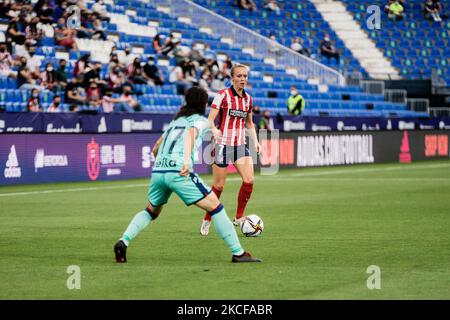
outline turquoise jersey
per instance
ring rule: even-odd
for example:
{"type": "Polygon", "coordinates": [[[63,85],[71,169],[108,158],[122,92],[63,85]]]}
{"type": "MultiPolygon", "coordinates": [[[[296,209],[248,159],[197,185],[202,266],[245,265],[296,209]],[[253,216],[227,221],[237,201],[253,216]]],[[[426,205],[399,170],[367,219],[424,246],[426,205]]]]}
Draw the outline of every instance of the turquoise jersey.
{"type": "Polygon", "coordinates": [[[181,117],[171,122],[163,135],[163,140],[158,151],[153,169],[153,172],[181,170],[184,164],[185,140],[187,129],[192,128],[196,128],[196,136],[191,156],[190,167],[191,173],[193,170],[194,157],[203,141],[203,136],[210,130],[208,121],[205,117],[198,114],[195,114],[188,117],[181,117]]]}

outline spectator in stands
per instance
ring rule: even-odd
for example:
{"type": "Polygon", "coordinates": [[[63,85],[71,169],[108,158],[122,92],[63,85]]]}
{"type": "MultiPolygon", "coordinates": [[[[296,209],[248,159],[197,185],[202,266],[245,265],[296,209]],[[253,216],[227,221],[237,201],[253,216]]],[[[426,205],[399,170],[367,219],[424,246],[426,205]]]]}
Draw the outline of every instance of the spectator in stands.
{"type": "Polygon", "coordinates": [[[159,33],[157,33],[154,37],[152,43],[153,49],[155,53],[160,54],[162,53],[163,46],[161,38],[161,34],[159,33]]]}
{"type": "Polygon", "coordinates": [[[59,18],[57,26],[54,31],[54,35],[56,44],[64,47],[68,50],[78,50],[78,48],[75,39],[76,34],[76,30],[72,29],[66,27],[64,18],[59,18]]]}
{"type": "Polygon", "coordinates": [[[143,72],[139,57],[136,57],[133,62],[133,63],[128,66],[128,78],[131,83],[136,84],[147,84],[147,80],[144,78],[143,73],[145,72],[143,72]]]}
{"type": "Polygon", "coordinates": [[[84,76],[83,74],[84,81],[84,85],[86,89],[89,87],[92,81],[95,81],[99,87],[102,92],[104,92],[107,84],[107,82],[101,79],[101,75],[100,74],[102,66],[101,62],[96,61],[96,62],[89,63],[87,67],[84,71],[84,76]]]}
{"type": "Polygon", "coordinates": [[[36,79],[35,79],[30,71],[27,66],[27,60],[25,57],[21,57],[20,60],[20,66],[18,70],[17,81],[17,87],[21,90],[32,89],[36,89],[39,91],[44,90],[45,88],[38,85],[36,79]]]}
{"type": "Polygon", "coordinates": [[[61,97],[58,95],[54,95],[52,102],[47,109],[46,112],[62,112],[61,107],[61,97]]]}
{"type": "Polygon", "coordinates": [[[91,110],[98,110],[101,104],[101,91],[97,84],[95,80],[92,80],[88,88],[87,93],[87,101],[89,105],[91,110]]]}
{"type": "Polygon", "coordinates": [[[100,20],[108,22],[110,21],[110,19],[107,15],[106,6],[104,2],[104,0],[96,0],[96,2],[92,7],[92,11],[96,13],[97,13],[98,16],[100,20]]]}
{"type": "Polygon", "coordinates": [[[42,62],[42,57],[40,57],[35,55],[36,51],[36,47],[34,46],[30,46],[28,53],[29,53],[29,57],[27,60],[27,66],[30,71],[33,78],[36,79],[40,79],[40,70],[42,62]]]}
{"type": "Polygon", "coordinates": [[[26,28],[25,31],[26,39],[29,40],[35,40],[38,45],[40,41],[44,36],[44,31],[40,28],[38,26],[40,19],[39,17],[34,17],[26,28]]]}
{"type": "Polygon", "coordinates": [[[56,72],[54,71],[54,67],[52,63],[47,63],[45,69],[41,74],[41,85],[45,87],[47,89],[52,91],[56,91],[58,88],[58,83],[56,79],[56,72]]]}
{"type": "Polygon", "coordinates": [[[258,105],[254,105],[252,109],[252,113],[255,114],[259,115],[261,113],[260,108],[258,105]]]}
{"type": "MultiPolygon", "coordinates": [[[[102,108],[102,112],[106,113],[110,113],[115,111],[116,107],[116,103],[120,104],[125,102],[122,99],[118,98],[113,98],[113,91],[109,89],[108,89],[105,94],[102,98],[101,104],[102,108]]],[[[116,110],[119,111],[121,110],[116,110]]]]}
{"type": "Polygon", "coordinates": [[[99,39],[106,41],[107,39],[104,28],[98,14],[93,13],[95,14],[90,15],[90,18],[87,25],[93,32],[92,33],[92,39],[96,40],[99,39]]]}
{"type": "Polygon", "coordinates": [[[16,78],[17,76],[17,72],[12,69],[17,63],[16,62],[12,57],[10,53],[7,49],[6,43],[2,42],[1,44],[0,42],[0,76],[16,78]]]}
{"type": "Polygon", "coordinates": [[[290,94],[291,94],[288,100],[288,113],[292,115],[300,115],[303,111],[305,106],[305,102],[304,98],[300,95],[296,87],[292,86],[290,89],[290,94]]]}
{"type": "Polygon", "coordinates": [[[148,59],[147,63],[144,65],[143,70],[144,71],[142,75],[147,80],[149,84],[154,85],[162,85],[164,84],[164,80],[162,75],[155,63],[155,60],[153,56],[149,56],[148,59]]]}
{"type": "Polygon", "coordinates": [[[110,61],[108,67],[108,71],[109,75],[115,68],[123,69],[121,70],[126,69],[124,65],[119,62],[118,54],[114,53],[110,55],[110,61]]]}
{"type": "Polygon", "coordinates": [[[133,53],[131,51],[130,46],[129,48],[128,46],[124,48],[124,54],[121,56],[119,56],[119,61],[126,69],[132,63],[137,56],[133,53]]]}
{"type": "Polygon", "coordinates": [[[59,67],[57,71],[56,69],[55,75],[57,84],[60,88],[64,90],[65,89],[67,85],[68,75],[66,69],[66,60],[62,59],[60,59],[59,62],[59,67]]]}
{"type": "Polygon", "coordinates": [[[11,38],[15,43],[20,45],[24,44],[24,43],[26,39],[25,33],[21,32],[18,25],[19,19],[19,17],[13,17],[8,24],[8,26],[6,32],[7,37],[11,37],[11,38]]]}
{"type": "Polygon", "coordinates": [[[167,39],[165,44],[160,53],[167,56],[171,51],[175,49],[176,46],[180,44],[180,41],[176,39],[173,33],[170,33],[169,38],[167,39]]]}
{"type": "Polygon", "coordinates": [[[38,1],[34,7],[34,10],[42,23],[46,24],[50,24],[53,23],[54,5],[54,1],[45,0],[43,1],[38,1]]]}
{"type": "Polygon", "coordinates": [[[252,11],[256,11],[257,9],[255,2],[252,0],[236,0],[236,4],[240,9],[252,11]]]}
{"type": "Polygon", "coordinates": [[[258,129],[273,130],[273,129],[270,122],[270,111],[266,109],[265,111],[264,109],[262,116],[259,121],[258,124],[258,129]]]}
{"type": "Polygon", "coordinates": [[[436,1],[431,0],[427,0],[424,5],[424,15],[426,19],[429,19],[434,21],[435,22],[441,22],[442,20],[440,14],[442,7],[439,1],[435,0],[436,1]]]}
{"type": "Polygon", "coordinates": [[[271,34],[269,37],[272,41],[271,45],[270,43],[269,51],[270,53],[278,55],[281,54],[281,50],[279,46],[278,45],[278,41],[275,35],[276,34],[271,34]]]}
{"type": "Polygon", "coordinates": [[[193,85],[188,81],[186,80],[183,69],[184,63],[185,62],[181,62],[176,65],[178,66],[173,68],[169,75],[169,82],[176,85],[177,87],[177,94],[182,95],[193,85]]]}
{"type": "Polygon", "coordinates": [[[299,37],[295,37],[292,42],[290,48],[298,53],[309,57],[311,56],[311,52],[310,49],[304,47],[303,44],[303,40],[299,37]]]}
{"type": "Polygon", "coordinates": [[[31,92],[31,94],[28,100],[27,104],[27,108],[28,112],[40,112],[42,111],[42,107],[40,101],[39,90],[37,89],[32,89],[31,92]]]}
{"type": "Polygon", "coordinates": [[[123,86],[126,82],[125,76],[119,67],[115,67],[109,74],[108,83],[108,88],[112,90],[115,93],[122,93],[123,91],[123,86]]]}
{"type": "Polygon", "coordinates": [[[184,71],[185,80],[189,81],[191,84],[192,85],[198,85],[197,75],[196,68],[194,63],[188,59],[186,59],[184,64],[182,65],[183,73],[184,71]]]}
{"type": "Polygon", "coordinates": [[[280,8],[277,1],[275,0],[265,0],[263,3],[262,7],[271,11],[275,11],[277,15],[280,15],[280,8]]]}
{"type": "Polygon", "coordinates": [[[80,106],[85,105],[87,100],[86,96],[86,92],[82,84],[83,84],[83,79],[82,75],[81,75],[76,78],[73,78],[71,82],[68,83],[66,88],[65,95],[65,101],[66,103],[75,104],[80,106]]]}
{"type": "Polygon", "coordinates": [[[202,88],[207,92],[210,97],[214,97],[215,96],[215,92],[211,90],[210,86],[211,82],[212,84],[213,78],[208,68],[204,68],[202,72],[198,81],[198,86],[202,88]]]}
{"type": "Polygon", "coordinates": [[[332,45],[330,37],[328,33],[326,33],[323,40],[322,40],[320,45],[321,53],[323,56],[327,57],[328,63],[329,63],[331,57],[335,58],[337,64],[339,64],[340,60],[340,56],[338,52],[334,46],[332,45]]]}
{"type": "Polygon", "coordinates": [[[402,5],[399,1],[395,0],[389,0],[389,2],[385,7],[385,11],[388,15],[388,18],[394,21],[398,21],[403,20],[404,7],[402,5]]]}
{"type": "Polygon", "coordinates": [[[123,89],[123,93],[120,98],[123,102],[119,104],[126,112],[137,112],[141,111],[141,106],[135,97],[134,97],[131,86],[125,85],[123,89]]]}
{"type": "Polygon", "coordinates": [[[73,71],[73,76],[76,77],[81,74],[84,74],[85,70],[87,67],[90,60],[90,54],[85,54],[79,58],[75,63],[73,71]]]}
{"type": "MultiPolygon", "coordinates": [[[[231,69],[233,64],[230,56],[228,55],[227,55],[225,60],[223,61],[222,66],[220,69],[221,76],[223,80],[226,79],[230,79],[231,77],[231,69]]],[[[217,76],[214,73],[213,71],[213,76],[217,76]]],[[[215,62],[216,64],[218,63],[216,62],[215,62]]]]}

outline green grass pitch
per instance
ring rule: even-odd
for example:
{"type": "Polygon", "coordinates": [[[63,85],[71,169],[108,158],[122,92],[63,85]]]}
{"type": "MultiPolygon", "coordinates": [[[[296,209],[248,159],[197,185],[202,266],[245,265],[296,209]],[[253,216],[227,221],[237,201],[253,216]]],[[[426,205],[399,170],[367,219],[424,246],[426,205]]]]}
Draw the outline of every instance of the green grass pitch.
{"type": "MultiPolygon", "coordinates": [[[[132,242],[128,250],[128,264],[113,263],[113,246],[137,211],[142,209],[146,201],[147,179],[110,182],[72,183],[0,187],[0,299],[450,299],[450,160],[406,164],[391,164],[285,170],[274,176],[256,176],[254,191],[246,213],[256,213],[264,219],[265,230],[259,238],[246,238],[238,233],[244,248],[264,260],[259,264],[233,264],[228,249],[212,228],[209,237],[203,237],[198,233],[203,214],[197,207],[185,207],[174,194],[159,217],[132,242]],[[381,272],[381,289],[369,290],[367,286],[367,267],[377,265],[381,272]],[[66,269],[71,265],[79,265],[81,273],[80,289],[68,290],[66,283],[69,276],[66,269]]],[[[230,217],[234,214],[240,181],[238,176],[230,174],[222,199],[230,217]]],[[[211,176],[205,176],[205,181],[211,184],[211,176]]]]}

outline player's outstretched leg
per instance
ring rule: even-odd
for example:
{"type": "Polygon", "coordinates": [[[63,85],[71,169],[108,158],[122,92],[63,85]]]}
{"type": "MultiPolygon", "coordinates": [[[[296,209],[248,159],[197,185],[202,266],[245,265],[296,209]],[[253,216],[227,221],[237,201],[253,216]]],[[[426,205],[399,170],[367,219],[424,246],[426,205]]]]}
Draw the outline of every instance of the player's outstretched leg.
{"type": "Polygon", "coordinates": [[[230,249],[232,253],[232,262],[261,262],[261,260],[252,256],[242,248],[235,229],[232,223],[228,217],[224,207],[213,193],[210,193],[207,197],[203,199],[196,203],[196,205],[205,210],[209,211],[212,217],[216,231],[219,235],[225,242],[230,249]]]}
{"type": "MultiPolygon", "coordinates": [[[[201,235],[206,236],[209,234],[209,230],[211,223],[211,215],[208,213],[210,212],[206,212],[202,223],[200,231],[201,235]]],[[[212,190],[216,195],[219,199],[222,192],[223,189],[222,188],[218,188],[213,185],[212,188],[212,190]]]]}
{"type": "Polygon", "coordinates": [[[146,209],[136,214],[130,223],[120,239],[116,243],[114,247],[115,258],[117,263],[123,263],[127,262],[126,253],[129,242],[137,236],[142,230],[148,226],[151,221],[156,219],[161,211],[161,206],[156,209],[149,205],[146,209]]]}

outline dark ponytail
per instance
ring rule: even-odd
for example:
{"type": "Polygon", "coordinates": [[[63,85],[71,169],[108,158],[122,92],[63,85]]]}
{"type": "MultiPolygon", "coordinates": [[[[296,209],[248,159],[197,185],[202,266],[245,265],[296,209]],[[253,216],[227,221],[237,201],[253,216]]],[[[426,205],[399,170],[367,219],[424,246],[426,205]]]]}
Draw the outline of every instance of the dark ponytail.
{"type": "Polygon", "coordinates": [[[182,106],[179,111],[175,116],[175,120],[183,116],[187,117],[194,114],[198,114],[203,116],[205,114],[206,106],[208,102],[208,95],[206,91],[198,86],[194,86],[187,90],[185,97],[185,105],[182,106]]]}

